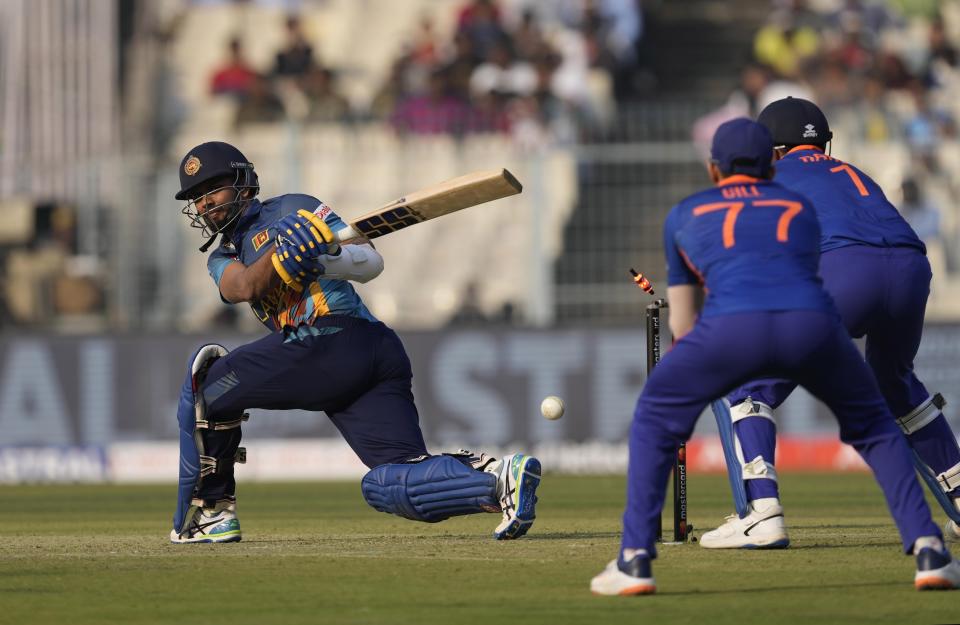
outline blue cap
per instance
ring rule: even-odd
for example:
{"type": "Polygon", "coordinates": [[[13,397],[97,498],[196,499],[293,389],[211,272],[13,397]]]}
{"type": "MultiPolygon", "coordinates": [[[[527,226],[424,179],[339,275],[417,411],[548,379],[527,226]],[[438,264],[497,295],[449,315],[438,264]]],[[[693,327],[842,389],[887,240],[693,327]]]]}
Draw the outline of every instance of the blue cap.
{"type": "Polygon", "coordinates": [[[179,171],[181,188],[175,197],[178,201],[187,199],[192,189],[209,180],[222,176],[230,175],[235,176],[238,181],[242,177],[238,174],[247,174],[242,178],[247,186],[256,186],[256,177],[253,166],[237,148],[225,142],[212,141],[204,143],[194,147],[182,159],[179,171]]]}
{"type": "Polygon", "coordinates": [[[715,132],[711,149],[711,159],[725,175],[742,174],[757,177],[765,177],[771,168],[773,153],[773,140],[769,131],[763,125],[746,118],[736,118],[721,125],[715,132]]]}

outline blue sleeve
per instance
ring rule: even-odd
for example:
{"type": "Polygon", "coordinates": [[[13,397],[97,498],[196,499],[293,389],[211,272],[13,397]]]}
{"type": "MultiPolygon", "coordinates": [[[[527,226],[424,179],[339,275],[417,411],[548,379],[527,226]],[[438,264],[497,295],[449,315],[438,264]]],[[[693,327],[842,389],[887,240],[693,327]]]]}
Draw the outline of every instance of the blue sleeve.
{"type": "Polygon", "coordinates": [[[664,248],[666,257],[668,286],[672,286],[688,284],[696,285],[700,283],[698,276],[690,269],[682,256],[681,251],[676,241],[676,235],[680,225],[680,212],[676,206],[668,215],[664,225],[664,248]]]}
{"type": "Polygon", "coordinates": [[[324,221],[334,233],[346,227],[345,222],[333,211],[331,207],[315,197],[302,194],[288,194],[282,197],[282,202],[279,214],[280,218],[291,213],[295,213],[298,209],[306,208],[324,220],[324,221]]]}
{"type": "Polygon", "coordinates": [[[207,262],[208,270],[215,283],[219,286],[221,279],[226,267],[232,262],[238,262],[237,256],[226,253],[218,246],[210,255],[207,262]]]}

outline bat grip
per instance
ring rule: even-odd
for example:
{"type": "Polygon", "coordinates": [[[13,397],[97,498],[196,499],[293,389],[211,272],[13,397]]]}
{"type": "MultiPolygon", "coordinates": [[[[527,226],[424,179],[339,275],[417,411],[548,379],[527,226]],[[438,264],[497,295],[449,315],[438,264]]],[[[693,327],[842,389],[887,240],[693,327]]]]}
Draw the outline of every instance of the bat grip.
{"type": "Polygon", "coordinates": [[[361,235],[354,230],[351,226],[348,225],[332,234],[336,243],[343,243],[348,242],[353,239],[359,238],[361,235]]]}

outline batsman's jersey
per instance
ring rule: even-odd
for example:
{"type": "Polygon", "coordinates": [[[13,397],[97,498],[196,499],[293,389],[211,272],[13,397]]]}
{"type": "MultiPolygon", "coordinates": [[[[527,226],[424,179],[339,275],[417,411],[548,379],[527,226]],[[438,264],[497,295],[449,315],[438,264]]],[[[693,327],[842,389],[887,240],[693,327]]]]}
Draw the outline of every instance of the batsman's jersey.
{"type": "MultiPolygon", "coordinates": [[[[263,201],[254,200],[241,217],[229,241],[223,241],[208,257],[208,269],[218,287],[225,269],[231,262],[241,262],[248,267],[269,251],[277,235],[276,222],[285,216],[300,209],[306,209],[321,217],[334,232],[346,225],[326,204],[311,196],[299,194],[287,194],[263,201]]],[[[350,283],[344,280],[324,279],[322,276],[299,292],[284,285],[277,287],[258,300],[250,302],[250,306],[261,322],[271,330],[311,323],[318,317],[326,315],[346,315],[376,321],[350,283]]]]}
{"type": "Polygon", "coordinates": [[[818,275],[820,228],[814,209],[804,197],[772,182],[736,174],[721,181],[718,186],[690,196],[679,203],[669,213],[664,226],[664,245],[667,258],[669,286],[703,283],[707,294],[701,317],[754,311],[807,310],[834,311],[832,301],[823,288],[818,275]]]}
{"type": "Polygon", "coordinates": [[[821,251],[826,251],[850,245],[867,245],[877,247],[913,247],[925,253],[925,246],[909,225],[885,196],[882,190],[871,178],[855,167],[830,156],[811,146],[798,146],[776,163],[775,181],[783,186],[806,196],[815,208],[821,224],[821,251]]]}

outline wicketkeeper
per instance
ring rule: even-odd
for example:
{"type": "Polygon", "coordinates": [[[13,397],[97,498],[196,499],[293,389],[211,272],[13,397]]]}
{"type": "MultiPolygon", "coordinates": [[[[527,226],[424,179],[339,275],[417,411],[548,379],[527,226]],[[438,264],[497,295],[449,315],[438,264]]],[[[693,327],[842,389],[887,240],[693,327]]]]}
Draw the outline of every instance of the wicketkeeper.
{"type": "Polygon", "coordinates": [[[431,456],[425,446],[413,397],[411,364],[397,334],[372,315],[349,282],[369,282],[383,271],[384,260],[368,240],[339,246],[332,233],[346,226],[330,207],[310,195],[290,194],[258,201],[259,183],[254,167],[236,147],[219,141],[194,146],[182,159],[179,173],[181,188],[175,199],[187,201],[182,211],[208,239],[201,252],[219,238],[219,244],[208,257],[208,268],[224,302],[246,302],[271,334],[231,351],[218,344],[204,344],[189,358],[177,414],[180,431],[180,470],[178,499],[170,539],[176,543],[240,541],[241,533],[236,506],[235,463],[243,462],[246,453],[239,445],[247,408],[324,411],[369,470],[360,486],[365,500],[377,510],[431,523],[459,515],[486,512],[502,512],[502,519],[492,534],[497,539],[517,539],[532,526],[541,469],[537,458],[519,453],[497,460],[486,455],[464,452],[431,456]]]}

